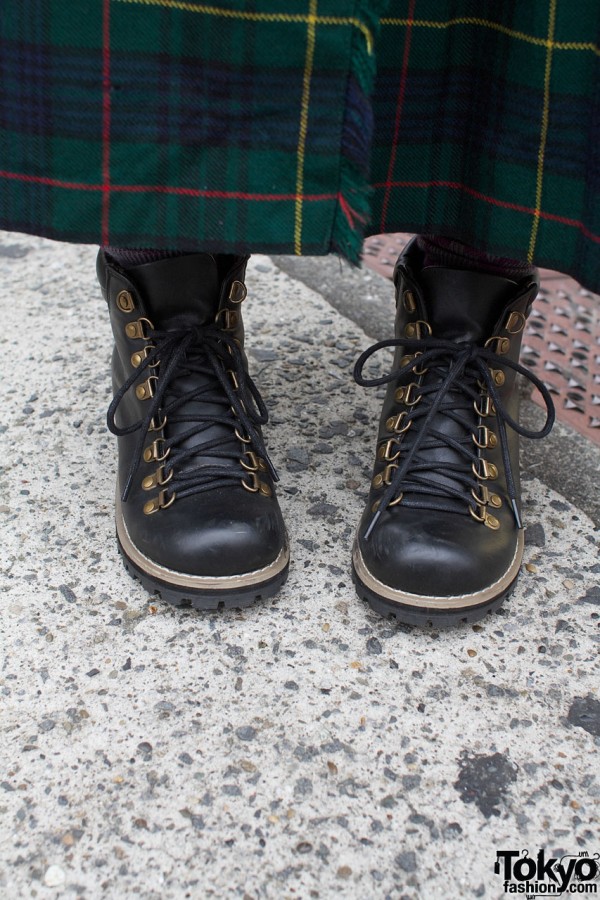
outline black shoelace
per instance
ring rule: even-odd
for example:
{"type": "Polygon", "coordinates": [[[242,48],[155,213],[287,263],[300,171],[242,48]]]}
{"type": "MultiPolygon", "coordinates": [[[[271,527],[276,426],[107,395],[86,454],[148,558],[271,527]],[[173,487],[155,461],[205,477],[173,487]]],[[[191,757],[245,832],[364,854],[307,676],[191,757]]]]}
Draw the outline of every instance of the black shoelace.
{"type": "Polygon", "coordinates": [[[473,405],[482,397],[476,381],[483,383],[494,405],[508,492],[517,527],[522,527],[506,432],[507,425],[520,435],[539,440],[550,432],[555,418],[554,406],[547,388],[537,376],[520,364],[499,356],[490,349],[473,344],[459,343],[429,337],[422,339],[391,339],[378,342],[361,354],[353,370],[356,383],[365,387],[380,386],[396,380],[401,384],[411,374],[427,369],[426,382],[418,387],[419,403],[407,410],[402,455],[364,537],[369,537],[382,513],[400,492],[412,496],[402,498],[402,503],[410,507],[456,512],[456,504],[450,501],[463,500],[475,511],[475,502],[471,492],[478,486],[472,467],[478,465],[477,449],[473,442],[473,405]],[[511,417],[502,402],[489,368],[509,367],[529,380],[541,392],[547,411],[546,422],[539,432],[523,427],[511,417]],[[399,346],[416,355],[404,366],[380,378],[366,379],[362,375],[364,364],[382,348],[399,346]],[[464,428],[464,438],[457,439],[437,429],[435,419],[445,415],[464,428]],[[450,447],[464,462],[448,463],[427,457],[427,452],[450,447]],[[408,422],[419,423],[419,429],[409,429],[408,422]],[[435,474],[443,476],[442,481],[431,478],[435,474]]]}
{"type": "Polygon", "coordinates": [[[161,456],[168,456],[168,466],[173,475],[168,488],[180,497],[215,489],[240,480],[240,441],[243,436],[245,447],[264,460],[273,479],[278,480],[277,474],[268,456],[259,428],[268,422],[268,413],[257,387],[245,368],[241,350],[233,337],[212,325],[163,331],[151,329],[147,338],[150,352],[114,396],[107,413],[108,428],[114,435],[123,436],[139,431],[139,436],[122,493],[123,502],[128,498],[134,477],[141,462],[148,431],[153,421],[167,419],[170,424],[185,425],[190,427],[163,440],[161,456]],[[154,396],[149,400],[145,416],[125,427],[117,426],[115,419],[119,405],[127,392],[146,371],[153,372],[159,362],[159,373],[156,379],[154,396]],[[183,446],[186,442],[216,425],[225,426],[228,431],[216,437],[183,446]],[[207,406],[206,412],[186,413],[185,406],[194,401],[207,406]],[[202,456],[223,461],[190,466],[194,458],[202,456]],[[191,388],[184,381],[190,376],[201,376],[201,384],[191,388]],[[228,375],[228,371],[233,373],[237,388],[228,375]]]}

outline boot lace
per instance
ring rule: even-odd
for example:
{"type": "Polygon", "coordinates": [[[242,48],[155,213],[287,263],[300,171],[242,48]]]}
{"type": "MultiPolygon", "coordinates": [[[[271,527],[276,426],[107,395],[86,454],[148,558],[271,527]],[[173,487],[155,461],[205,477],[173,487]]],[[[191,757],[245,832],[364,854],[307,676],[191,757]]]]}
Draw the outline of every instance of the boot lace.
{"type": "Polygon", "coordinates": [[[169,481],[170,494],[184,497],[240,482],[240,464],[250,472],[255,466],[244,466],[240,454],[240,440],[247,449],[245,455],[262,460],[274,481],[279,478],[268,456],[260,430],[268,420],[268,412],[256,385],[246,369],[240,347],[232,336],[211,324],[164,331],[151,328],[148,334],[147,355],[114,396],[107,413],[107,426],[117,437],[140,432],[122,493],[122,501],[127,500],[136,473],[141,463],[147,434],[157,420],[164,424],[189,426],[161,439],[161,460],[169,459],[169,472],[162,483],[169,481]],[[145,415],[133,424],[121,427],[115,422],[118,408],[126,393],[146,370],[154,371],[160,363],[160,375],[150,375],[154,380],[154,392],[145,415]],[[201,440],[196,439],[215,426],[220,426],[218,435],[201,440]],[[201,462],[200,457],[210,457],[211,463],[201,462]],[[194,403],[194,408],[189,412],[189,403],[194,403]],[[204,410],[199,410],[196,404],[201,404],[204,410]],[[200,464],[192,465],[196,458],[200,464]]]}
{"type": "Polygon", "coordinates": [[[457,512],[456,500],[466,501],[465,513],[477,514],[476,492],[478,485],[476,474],[481,461],[473,437],[473,408],[481,398],[481,388],[487,391],[494,405],[508,493],[517,527],[522,527],[517,501],[517,494],[507,438],[507,425],[521,436],[539,440],[549,433],[554,423],[555,411],[551,396],[542,381],[525,367],[476,344],[459,343],[431,337],[417,339],[395,338],[378,342],[361,354],[354,367],[354,379],[362,387],[374,387],[428,372],[423,384],[418,386],[419,399],[406,413],[402,429],[403,457],[394,469],[365,535],[367,540],[384,510],[398,502],[398,494],[403,504],[410,507],[452,512],[457,512]],[[490,369],[496,367],[509,367],[529,380],[541,393],[546,409],[546,422],[538,432],[527,429],[512,418],[503,404],[490,369]],[[410,361],[394,371],[379,378],[365,379],[363,369],[368,360],[381,349],[399,346],[405,348],[412,356],[410,361]],[[440,430],[441,416],[450,419],[464,430],[464,437],[456,438],[440,430]],[[449,448],[460,457],[453,462],[432,458],[431,451],[449,448]],[[412,422],[419,427],[409,431],[412,422]]]}

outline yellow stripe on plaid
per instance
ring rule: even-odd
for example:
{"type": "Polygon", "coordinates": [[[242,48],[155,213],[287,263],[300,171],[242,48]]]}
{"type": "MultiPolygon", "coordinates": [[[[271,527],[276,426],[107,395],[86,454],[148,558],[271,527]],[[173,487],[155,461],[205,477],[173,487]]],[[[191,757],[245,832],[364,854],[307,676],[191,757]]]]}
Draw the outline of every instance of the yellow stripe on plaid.
{"type": "Polygon", "coordinates": [[[549,13],[548,36],[544,81],[544,93],[540,142],[538,153],[538,160],[536,184],[536,193],[535,208],[529,245],[528,262],[533,263],[539,227],[543,186],[545,152],[547,140],[549,116],[550,90],[553,45],[552,40],[555,29],[557,0],[551,0],[549,13]]]}
{"type": "Polygon", "coordinates": [[[459,25],[475,25],[497,31],[510,37],[553,50],[566,50],[591,51],[600,57],[600,47],[592,42],[557,42],[551,41],[547,38],[540,38],[507,27],[494,21],[475,17],[457,17],[443,22],[427,20],[416,20],[382,17],[381,24],[385,25],[406,27],[410,24],[413,28],[420,27],[424,28],[445,29],[459,25]]]}
{"type": "MultiPolygon", "coordinates": [[[[112,0],[112,2],[157,6],[219,17],[260,22],[272,22],[303,23],[310,26],[312,19],[310,15],[282,13],[263,13],[226,9],[221,7],[189,2],[185,0],[112,0]]],[[[369,55],[373,52],[374,41],[372,32],[361,20],[355,17],[317,16],[314,23],[320,25],[345,26],[351,26],[360,30],[364,37],[369,55]]]]}
{"type": "Polygon", "coordinates": [[[296,255],[302,255],[302,227],[303,209],[304,173],[306,141],[310,103],[310,87],[314,62],[317,16],[317,0],[310,0],[307,34],[307,43],[304,72],[299,135],[297,155],[296,198],[295,211],[294,240],[294,251],[296,255]]]}

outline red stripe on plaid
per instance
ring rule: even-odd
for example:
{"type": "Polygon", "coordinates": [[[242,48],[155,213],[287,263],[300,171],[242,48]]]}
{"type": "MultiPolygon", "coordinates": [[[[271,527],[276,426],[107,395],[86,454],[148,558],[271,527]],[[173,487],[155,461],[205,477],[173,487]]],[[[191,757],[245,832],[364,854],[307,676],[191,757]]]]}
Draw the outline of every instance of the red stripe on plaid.
{"type": "Polygon", "coordinates": [[[394,133],[388,169],[385,195],[383,200],[380,227],[380,231],[384,233],[387,217],[387,211],[390,199],[391,187],[386,187],[390,183],[394,171],[401,119],[405,96],[412,32],[416,0],[410,0],[408,12],[402,66],[395,117],[394,133]]]}
{"type": "MultiPolygon", "coordinates": [[[[159,193],[213,199],[237,199],[255,201],[295,201],[299,199],[306,201],[326,201],[337,200],[342,203],[342,195],[333,193],[327,194],[305,194],[300,196],[294,193],[277,194],[250,193],[235,191],[230,192],[215,190],[206,190],[158,185],[126,185],[112,184],[109,189],[113,193],[159,193]]],[[[104,184],[97,184],[67,181],[0,170],[0,178],[21,181],[26,183],[39,184],[65,189],[95,192],[107,192],[104,184]]]]}
{"type": "Polygon", "coordinates": [[[110,0],[103,0],[103,26],[102,83],[103,87],[102,106],[102,177],[103,187],[101,232],[103,245],[109,245],[110,181],[110,128],[111,116],[110,91],[110,0]]]}
{"type": "Polygon", "coordinates": [[[409,188],[418,188],[441,187],[460,190],[478,199],[496,206],[522,212],[529,215],[538,214],[540,218],[551,221],[555,221],[578,229],[587,237],[600,244],[600,236],[590,231],[581,221],[543,211],[537,211],[533,208],[503,200],[481,193],[461,183],[441,180],[419,182],[405,181],[392,182],[387,181],[371,185],[376,189],[409,188]]]}

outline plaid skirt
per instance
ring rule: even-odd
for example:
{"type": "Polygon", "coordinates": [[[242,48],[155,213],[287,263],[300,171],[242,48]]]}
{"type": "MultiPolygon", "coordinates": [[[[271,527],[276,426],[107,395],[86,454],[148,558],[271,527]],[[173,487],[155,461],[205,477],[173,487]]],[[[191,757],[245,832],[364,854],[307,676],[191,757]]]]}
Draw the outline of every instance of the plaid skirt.
{"type": "Polygon", "coordinates": [[[450,235],[489,252],[530,261],[569,273],[592,289],[600,290],[600,3],[593,0],[293,0],[215,0],[212,4],[187,0],[2,0],[0,11],[0,227],[69,241],[230,252],[325,254],[334,250],[356,263],[365,233],[412,231],[450,235]]]}

